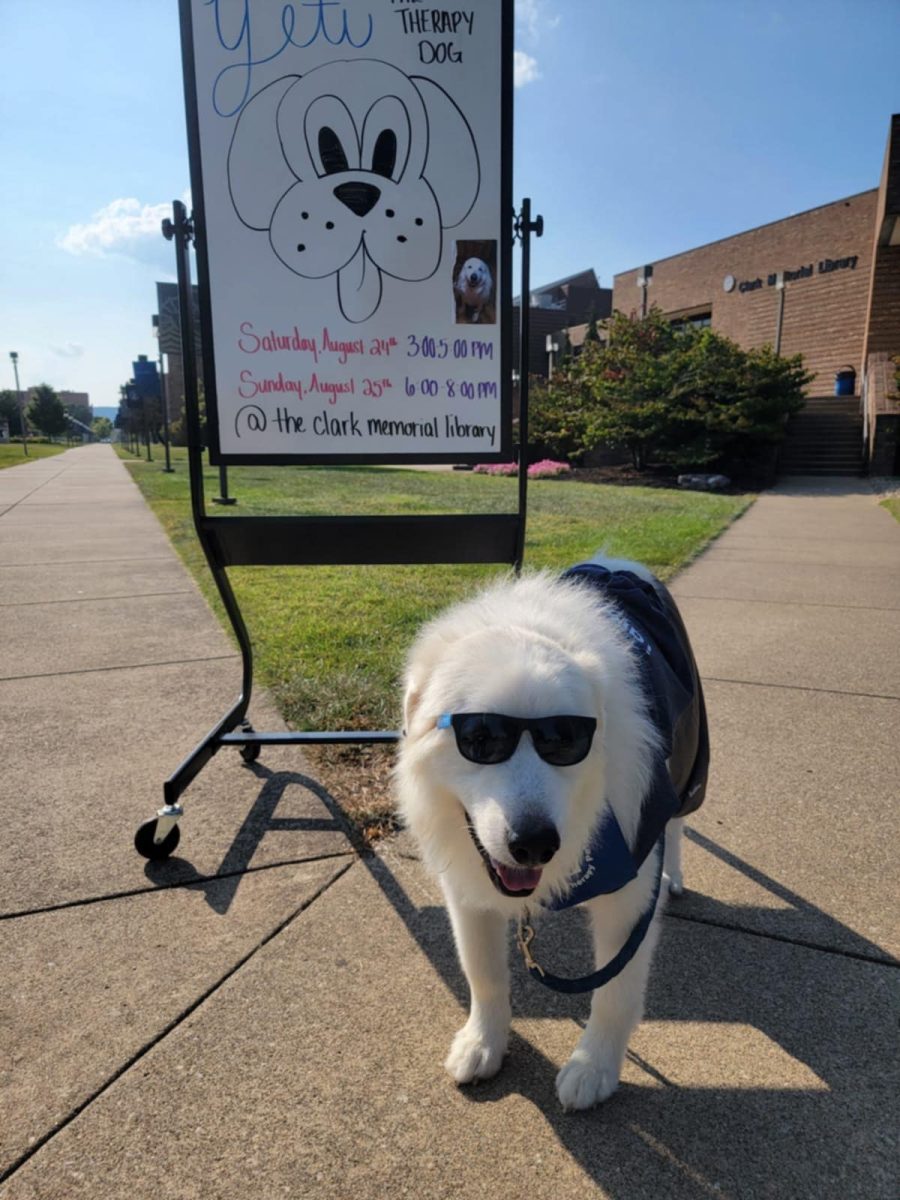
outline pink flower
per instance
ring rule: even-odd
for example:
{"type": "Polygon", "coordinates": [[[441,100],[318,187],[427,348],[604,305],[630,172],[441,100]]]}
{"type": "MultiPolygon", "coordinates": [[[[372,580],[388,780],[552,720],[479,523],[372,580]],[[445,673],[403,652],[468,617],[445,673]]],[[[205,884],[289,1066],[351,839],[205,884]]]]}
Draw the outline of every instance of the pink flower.
{"type": "MultiPolygon", "coordinates": [[[[570,473],[572,468],[569,464],[547,459],[531,464],[528,468],[528,476],[535,479],[556,477],[560,475],[570,473]]],[[[489,464],[479,464],[473,467],[473,473],[495,476],[517,476],[518,472],[517,462],[489,464]]]]}
{"type": "Polygon", "coordinates": [[[548,459],[544,459],[529,466],[528,471],[529,478],[550,478],[571,472],[571,468],[569,464],[548,459]]]}
{"type": "Polygon", "coordinates": [[[508,463],[484,464],[479,464],[473,467],[473,473],[477,473],[494,476],[516,476],[518,473],[518,465],[514,462],[508,463]]]}

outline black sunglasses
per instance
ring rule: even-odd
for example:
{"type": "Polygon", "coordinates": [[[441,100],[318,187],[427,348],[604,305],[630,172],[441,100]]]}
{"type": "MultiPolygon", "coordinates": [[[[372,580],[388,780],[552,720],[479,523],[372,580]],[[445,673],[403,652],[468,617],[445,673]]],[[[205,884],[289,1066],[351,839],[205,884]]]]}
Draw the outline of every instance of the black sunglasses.
{"type": "Polygon", "coordinates": [[[459,753],[470,762],[485,765],[501,763],[510,759],[518,746],[523,730],[530,732],[536,753],[548,764],[556,766],[574,765],[584,760],[590,749],[597,723],[595,718],[575,715],[556,715],[531,719],[518,718],[496,713],[457,713],[443,715],[437,719],[437,728],[453,728],[459,753]]]}

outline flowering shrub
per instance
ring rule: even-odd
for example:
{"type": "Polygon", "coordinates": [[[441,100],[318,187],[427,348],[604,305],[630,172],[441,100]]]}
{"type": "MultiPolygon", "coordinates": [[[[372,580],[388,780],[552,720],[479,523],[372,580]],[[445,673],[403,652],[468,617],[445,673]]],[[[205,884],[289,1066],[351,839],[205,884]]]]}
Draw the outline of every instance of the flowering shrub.
{"type": "Polygon", "coordinates": [[[532,464],[528,468],[528,477],[536,479],[557,477],[561,475],[571,473],[571,467],[569,464],[549,459],[545,459],[532,464]]]}
{"type": "Polygon", "coordinates": [[[495,476],[516,476],[518,473],[518,468],[515,462],[508,463],[486,464],[479,464],[473,467],[473,473],[476,473],[495,476]]]}
{"type": "Polygon", "coordinates": [[[653,462],[693,471],[714,463],[764,455],[765,448],[783,439],[786,418],[803,407],[805,390],[813,379],[799,356],[778,357],[770,346],[746,350],[708,328],[675,328],[661,311],[654,309],[641,319],[615,314],[607,323],[607,344],[586,343],[581,355],[563,362],[550,381],[532,380],[529,428],[532,441],[564,460],[601,446],[626,449],[638,471],[653,462]]]}
{"type": "MultiPolygon", "coordinates": [[[[557,477],[572,472],[569,464],[548,459],[531,464],[528,468],[528,477],[534,479],[557,477]]],[[[473,467],[473,473],[497,476],[518,476],[518,465],[514,462],[496,464],[479,464],[473,467]]]]}

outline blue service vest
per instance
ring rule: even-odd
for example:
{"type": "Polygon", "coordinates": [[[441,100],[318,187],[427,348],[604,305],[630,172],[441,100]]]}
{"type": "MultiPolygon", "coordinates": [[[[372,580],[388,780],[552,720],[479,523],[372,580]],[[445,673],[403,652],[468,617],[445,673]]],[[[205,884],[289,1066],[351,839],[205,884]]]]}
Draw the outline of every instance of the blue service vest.
{"type": "Polygon", "coordinates": [[[596,589],[617,608],[619,625],[629,636],[650,716],[659,734],[660,748],[655,760],[650,791],[645,799],[634,846],[629,847],[612,811],[607,807],[597,825],[570,890],[561,898],[545,902],[545,907],[555,910],[571,907],[602,894],[616,892],[636,877],[638,870],[660,840],[670,819],[696,810],[704,799],[709,767],[709,742],[703,691],[687,635],[673,598],[660,581],[649,582],[628,571],[611,571],[599,564],[585,563],[572,568],[562,576],[596,589]]]}

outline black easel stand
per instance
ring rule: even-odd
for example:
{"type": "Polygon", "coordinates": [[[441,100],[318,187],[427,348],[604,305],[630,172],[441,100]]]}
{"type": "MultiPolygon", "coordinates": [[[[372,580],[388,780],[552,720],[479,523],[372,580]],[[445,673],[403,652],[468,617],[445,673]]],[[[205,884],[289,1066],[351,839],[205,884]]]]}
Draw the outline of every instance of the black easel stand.
{"type": "Polygon", "coordinates": [[[542,217],[532,221],[530,200],[525,199],[515,222],[515,236],[522,242],[522,279],[520,321],[520,415],[518,511],[514,513],[427,516],[244,516],[212,517],[206,513],[191,293],[189,247],[195,231],[182,202],[173,203],[173,218],[163,222],[163,236],[175,241],[176,249],[188,435],[188,454],[193,518],[198,537],[240,647],[242,662],[241,694],[228,711],[164,784],[164,807],[138,828],[134,844],[140,854],[151,860],[165,859],[176,849],[180,836],[178,820],[184,813],[178,799],[222,746],[237,746],[245,762],[255,761],[264,745],[303,744],[389,744],[399,740],[397,731],[255,732],[247,718],[253,685],[253,647],[226,572],[228,567],[244,565],[291,565],[508,563],[520,571],[524,552],[527,494],[528,372],[530,268],[530,237],[543,235],[542,217]]]}
{"type": "Polygon", "coordinates": [[[213,498],[213,503],[226,506],[232,506],[236,504],[237,500],[229,495],[228,486],[227,468],[222,464],[219,469],[220,495],[213,498]]]}

